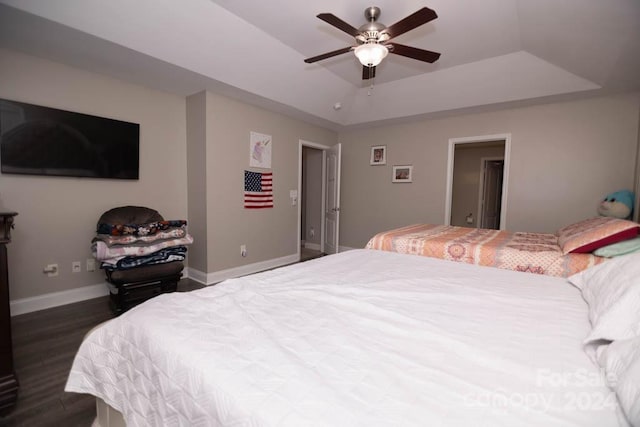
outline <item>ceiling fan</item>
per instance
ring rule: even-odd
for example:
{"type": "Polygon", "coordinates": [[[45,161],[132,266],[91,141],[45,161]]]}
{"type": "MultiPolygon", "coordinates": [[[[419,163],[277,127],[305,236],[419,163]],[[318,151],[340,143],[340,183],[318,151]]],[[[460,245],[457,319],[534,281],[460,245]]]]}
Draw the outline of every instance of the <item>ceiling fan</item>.
{"type": "Polygon", "coordinates": [[[438,60],[440,53],[434,52],[400,44],[390,41],[394,38],[430,21],[438,17],[436,12],[426,7],[421,9],[388,27],[377,21],[381,12],[379,7],[370,7],[364,10],[364,14],[368,22],[357,29],[334,15],[330,13],[320,13],[317,17],[335,27],[356,38],[357,45],[347,47],[303,60],[307,63],[312,63],[348,52],[352,50],[363,66],[362,78],[366,80],[375,77],[375,67],[386,57],[389,52],[425,62],[432,63],[438,60]]]}

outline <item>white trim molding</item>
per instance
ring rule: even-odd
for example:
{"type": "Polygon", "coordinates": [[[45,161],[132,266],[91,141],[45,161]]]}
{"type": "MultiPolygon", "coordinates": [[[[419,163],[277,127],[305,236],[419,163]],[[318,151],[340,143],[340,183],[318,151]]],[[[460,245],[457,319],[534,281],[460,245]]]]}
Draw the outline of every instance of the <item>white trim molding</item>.
{"type": "Polygon", "coordinates": [[[24,298],[11,301],[10,306],[11,316],[29,313],[45,309],[69,304],[99,297],[105,296],[109,294],[108,286],[106,282],[63,291],[45,294],[33,297],[24,298]]]}
{"type": "MultiPolygon", "coordinates": [[[[19,315],[100,297],[109,295],[109,289],[106,281],[98,284],[26,298],[10,301],[11,316],[19,315]]],[[[210,273],[205,273],[189,267],[185,268],[182,273],[182,279],[189,278],[197,282],[207,285],[215,284],[224,280],[255,273],[299,262],[300,256],[297,252],[291,255],[210,273]]]]}
{"type": "MultiPolygon", "coordinates": [[[[65,305],[73,303],[109,295],[109,285],[105,282],[57,292],[56,292],[10,301],[10,306],[11,316],[19,315],[65,305]]],[[[182,273],[182,279],[190,277],[186,268],[182,273]]]]}
{"type": "Polygon", "coordinates": [[[298,262],[300,258],[299,253],[294,254],[278,258],[255,263],[209,273],[205,273],[188,267],[189,278],[200,283],[208,286],[228,279],[247,275],[271,269],[298,262]]]}
{"type": "Polygon", "coordinates": [[[188,266],[185,270],[188,272],[188,276],[190,279],[202,284],[207,284],[207,274],[199,270],[189,267],[188,266]]]}
{"type": "Polygon", "coordinates": [[[321,249],[321,245],[317,243],[305,242],[303,246],[307,249],[315,250],[320,251],[321,249]]]}

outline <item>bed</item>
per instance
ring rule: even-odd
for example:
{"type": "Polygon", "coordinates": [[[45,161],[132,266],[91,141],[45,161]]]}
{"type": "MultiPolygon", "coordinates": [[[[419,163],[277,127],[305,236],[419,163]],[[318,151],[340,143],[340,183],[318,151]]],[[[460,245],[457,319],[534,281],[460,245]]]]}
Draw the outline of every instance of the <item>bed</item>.
{"type": "Polygon", "coordinates": [[[612,218],[598,217],[575,223],[561,229],[555,234],[505,231],[430,224],[416,224],[378,233],[368,241],[365,248],[424,256],[518,271],[564,277],[568,276],[605,261],[604,257],[595,255],[591,252],[600,247],[638,236],[638,223],[612,218]]]}
{"type": "MultiPolygon", "coordinates": [[[[160,295],[110,321],[89,334],[76,355],[65,390],[92,394],[123,415],[128,426],[277,426],[497,426],[624,426],[629,424],[614,391],[609,388],[593,358],[597,355],[585,351],[584,339],[595,331],[589,320],[591,313],[579,290],[564,279],[382,251],[359,249],[236,279],[192,292],[160,295]]],[[[595,335],[589,343],[600,343],[603,338],[595,335]]]]}

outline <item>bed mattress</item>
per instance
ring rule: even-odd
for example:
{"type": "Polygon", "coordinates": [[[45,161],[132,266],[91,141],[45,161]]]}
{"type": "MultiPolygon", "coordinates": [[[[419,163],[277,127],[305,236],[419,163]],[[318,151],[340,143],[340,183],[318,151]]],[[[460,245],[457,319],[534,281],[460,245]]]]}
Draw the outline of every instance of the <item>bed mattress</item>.
{"type": "Polygon", "coordinates": [[[381,251],[355,250],[229,281],[196,291],[161,295],[121,315],[90,334],[77,352],[65,390],[96,395],[123,414],[128,426],[245,426],[426,426],[616,426],[625,424],[613,392],[605,386],[597,367],[584,353],[581,342],[590,330],[586,306],[578,291],[563,279],[381,251]]]}
{"type": "Polygon", "coordinates": [[[428,224],[415,224],[379,233],[371,238],[365,248],[438,258],[447,260],[538,274],[567,277],[606,260],[589,253],[573,253],[563,254],[556,235],[547,233],[513,232],[502,230],[483,229],[453,226],[428,224]]]}

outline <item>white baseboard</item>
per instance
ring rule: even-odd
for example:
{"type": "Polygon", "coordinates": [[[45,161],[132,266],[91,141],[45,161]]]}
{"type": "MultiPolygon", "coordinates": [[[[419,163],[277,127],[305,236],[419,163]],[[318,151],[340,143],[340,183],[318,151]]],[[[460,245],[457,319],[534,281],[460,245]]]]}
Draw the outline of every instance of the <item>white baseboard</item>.
{"type": "Polygon", "coordinates": [[[190,267],[188,267],[183,271],[188,274],[188,276],[190,279],[202,284],[207,284],[207,277],[206,273],[203,272],[190,267]]]}
{"type": "MultiPolygon", "coordinates": [[[[15,316],[45,309],[69,304],[108,295],[109,291],[106,282],[63,291],[45,294],[33,297],[24,298],[10,301],[10,306],[11,316],[15,316]]],[[[214,272],[210,273],[206,273],[187,267],[182,273],[182,278],[189,278],[202,284],[209,285],[220,282],[227,279],[246,275],[279,267],[299,261],[299,254],[293,254],[287,256],[214,272]]],[[[340,247],[341,252],[344,247],[340,247]]]]}
{"type": "Polygon", "coordinates": [[[81,301],[100,297],[110,294],[107,285],[104,281],[103,283],[62,291],[50,293],[33,297],[24,298],[10,301],[10,306],[11,316],[19,315],[81,301]]]}
{"type": "Polygon", "coordinates": [[[315,243],[305,242],[304,247],[308,249],[315,250],[319,251],[321,248],[320,244],[315,243]]]}
{"type": "Polygon", "coordinates": [[[227,279],[238,277],[263,271],[294,263],[299,261],[299,254],[294,254],[283,257],[246,265],[209,273],[205,273],[188,267],[189,277],[193,280],[206,285],[209,285],[217,283],[227,279]]]}
{"type": "MultiPolygon", "coordinates": [[[[10,301],[10,306],[11,316],[19,315],[50,308],[69,304],[108,295],[109,291],[106,281],[98,284],[62,291],[56,292],[10,301]]],[[[182,278],[189,278],[188,272],[184,269],[182,274],[182,278]]]]}

